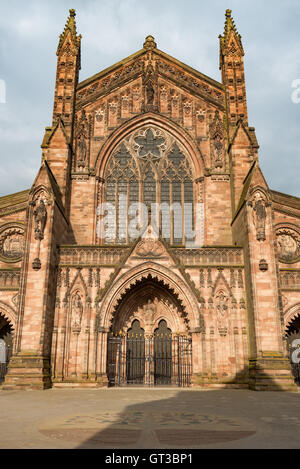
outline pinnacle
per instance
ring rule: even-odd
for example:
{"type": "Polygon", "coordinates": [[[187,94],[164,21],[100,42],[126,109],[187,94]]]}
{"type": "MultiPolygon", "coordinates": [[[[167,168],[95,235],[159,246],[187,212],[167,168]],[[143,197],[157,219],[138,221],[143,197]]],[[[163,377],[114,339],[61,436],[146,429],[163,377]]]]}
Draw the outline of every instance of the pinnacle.
{"type": "Polygon", "coordinates": [[[59,51],[63,44],[68,31],[70,31],[74,42],[78,47],[79,45],[81,37],[82,36],[77,36],[76,22],[75,19],[76,13],[75,9],[70,9],[69,12],[69,16],[66,23],[63,33],[60,36],[60,40],[58,48],[58,52],[59,51]]]}
{"type": "Polygon", "coordinates": [[[220,35],[219,37],[221,42],[221,45],[222,49],[226,47],[231,34],[231,32],[233,32],[236,38],[236,39],[240,46],[243,52],[243,48],[241,40],[241,36],[238,32],[234,21],[232,17],[232,10],[228,9],[227,8],[225,15],[226,18],[225,23],[224,36],[220,35]]]}

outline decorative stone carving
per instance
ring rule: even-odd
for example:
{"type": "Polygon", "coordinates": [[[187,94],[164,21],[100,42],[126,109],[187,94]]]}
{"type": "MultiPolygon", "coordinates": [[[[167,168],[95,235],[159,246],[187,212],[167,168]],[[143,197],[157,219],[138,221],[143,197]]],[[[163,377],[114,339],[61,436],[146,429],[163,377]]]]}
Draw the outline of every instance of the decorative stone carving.
{"type": "Polygon", "coordinates": [[[33,270],[36,270],[37,271],[41,269],[41,262],[39,258],[38,258],[34,259],[34,260],[32,264],[33,270]]]}
{"type": "Polygon", "coordinates": [[[154,89],[151,82],[149,81],[146,88],[147,102],[148,105],[153,105],[154,99],[154,93],[155,95],[154,89]]]}
{"type": "Polygon", "coordinates": [[[145,304],[143,309],[144,313],[144,318],[146,325],[152,325],[154,321],[154,317],[156,312],[156,308],[155,305],[151,299],[149,299],[146,305],[145,304]]]}
{"type": "Polygon", "coordinates": [[[34,217],[34,224],[35,238],[36,240],[40,240],[44,239],[44,232],[46,224],[47,218],[47,211],[45,201],[47,201],[43,198],[44,194],[41,194],[38,198],[38,199],[35,206],[36,206],[33,213],[34,217]]]}
{"type": "Polygon", "coordinates": [[[210,127],[211,143],[211,151],[212,165],[213,169],[224,169],[225,163],[225,141],[224,126],[219,114],[219,111],[216,111],[214,119],[210,127]]]}
{"type": "Polygon", "coordinates": [[[78,151],[78,164],[77,162],[78,168],[84,168],[86,164],[87,149],[86,142],[83,136],[81,135],[78,139],[77,145],[78,151]]]}
{"type": "Polygon", "coordinates": [[[79,119],[76,123],[75,132],[76,140],[76,167],[72,169],[83,170],[87,165],[88,161],[89,141],[89,123],[84,110],[83,110],[79,119]]]}
{"type": "Polygon", "coordinates": [[[217,306],[217,323],[219,332],[221,337],[226,337],[228,332],[228,320],[227,322],[228,302],[229,300],[227,296],[225,296],[224,292],[220,291],[216,298],[217,306]]]}
{"type": "Polygon", "coordinates": [[[295,230],[288,227],[281,227],[276,230],[277,244],[278,254],[280,262],[297,262],[300,258],[300,234],[295,230]]]}
{"type": "Polygon", "coordinates": [[[145,40],[144,45],[143,44],[144,49],[148,50],[152,50],[156,48],[157,46],[156,42],[155,41],[153,36],[152,35],[148,35],[145,40]]]}
{"type": "Polygon", "coordinates": [[[206,111],[203,109],[199,109],[196,111],[196,115],[198,119],[200,122],[204,122],[205,120],[206,111]]]}
{"type": "Polygon", "coordinates": [[[261,193],[260,192],[256,192],[252,203],[253,209],[253,219],[256,230],[256,236],[258,241],[265,241],[266,239],[265,229],[266,223],[267,212],[266,211],[266,203],[261,193]]]}
{"type": "Polygon", "coordinates": [[[8,260],[12,262],[16,262],[22,257],[24,249],[24,229],[17,226],[12,226],[7,228],[0,231],[0,256],[4,258],[4,260],[8,260]]]}
{"type": "Polygon", "coordinates": [[[95,112],[95,119],[97,123],[101,123],[103,121],[104,117],[104,109],[100,109],[96,111],[95,112]]]}
{"type": "Polygon", "coordinates": [[[267,271],[268,271],[268,264],[265,259],[262,259],[259,263],[259,269],[264,272],[267,271]]]}
{"type": "Polygon", "coordinates": [[[136,254],[141,257],[160,257],[163,253],[163,248],[161,244],[153,239],[145,239],[141,241],[140,241],[137,246],[136,254]]]}
{"type": "Polygon", "coordinates": [[[81,324],[83,312],[83,305],[79,293],[76,293],[73,298],[72,301],[72,309],[73,325],[73,329],[77,329],[81,327],[81,324]]]}

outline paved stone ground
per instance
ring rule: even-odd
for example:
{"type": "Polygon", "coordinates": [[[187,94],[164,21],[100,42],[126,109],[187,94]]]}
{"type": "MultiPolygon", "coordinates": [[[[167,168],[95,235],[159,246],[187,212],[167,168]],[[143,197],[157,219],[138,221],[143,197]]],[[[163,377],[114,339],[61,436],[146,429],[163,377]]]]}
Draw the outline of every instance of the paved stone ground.
{"type": "Polygon", "coordinates": [[[287,393],[273,392],[261,393],[239,390],[217,390],[213,391],[166,389],[122,388],[124,389],[53,389],[45,391],[0,391],[0,410],[1,414],[0,437],[0,449],[73,449],[78,448],[137,449],[238,448],[290,448],[300,448],[300,393],[287,393]]]}

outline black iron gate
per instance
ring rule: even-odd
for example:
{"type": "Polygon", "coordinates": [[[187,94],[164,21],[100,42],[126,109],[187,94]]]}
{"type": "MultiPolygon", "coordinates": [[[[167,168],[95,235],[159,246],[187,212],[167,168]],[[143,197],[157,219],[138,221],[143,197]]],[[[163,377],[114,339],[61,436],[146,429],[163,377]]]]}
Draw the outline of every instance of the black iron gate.
{"type": "Polygon", "coordinates": [[[192,338],[178,335],[174,336],[169,333],[157,333],[152,336],[144,336],[143,332],[124,335],[115,335],[111,334],[108,339],[107,368],[108,378],[110,386],[127,386],[132,385],[155,386],[174,386],[185,387],[190,386],[192,373],[192,338]]]}

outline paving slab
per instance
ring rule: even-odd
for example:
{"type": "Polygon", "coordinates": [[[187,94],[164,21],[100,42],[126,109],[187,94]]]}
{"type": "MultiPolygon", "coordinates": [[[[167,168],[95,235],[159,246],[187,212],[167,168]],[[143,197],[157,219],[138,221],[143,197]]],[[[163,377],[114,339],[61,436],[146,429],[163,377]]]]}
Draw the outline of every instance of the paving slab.
{"type": "Polygon", "coordinates": [[[86,449],[90,448],[119,449],[163,449],[228,448],[300,449],[300,393],[267,392],[259,393],[246,390],[203,390],[190,389],[186,390],[154,388],[112,388],[108,389],[52,389],[44,391],[0,391],[0,409],[1,415],[0,436],[0,449],[86,449]]]}

